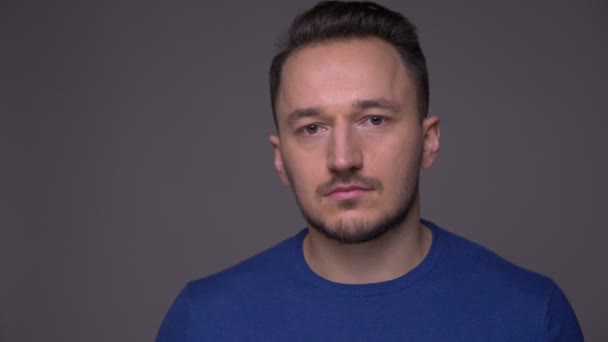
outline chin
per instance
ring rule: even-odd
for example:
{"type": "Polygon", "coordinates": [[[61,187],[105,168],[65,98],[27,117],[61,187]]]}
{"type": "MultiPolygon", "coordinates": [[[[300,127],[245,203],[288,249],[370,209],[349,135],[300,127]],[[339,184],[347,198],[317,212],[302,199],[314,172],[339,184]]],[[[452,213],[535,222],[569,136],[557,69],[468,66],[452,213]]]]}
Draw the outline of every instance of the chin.
{"type": "Polygon", "coordinates": [[[347,218],[341,218],[333,222],[324,222],[319,220],[315,220],[309,217],[305,217],[310,227],[319,232],[327,238],[343,244],[359,244],[369,242],[377,239],[399,226],[402,220],[394,220],[393,217],[382,217],[375,220],[364,219],[360,216],[369,218],[369,215],[345,215],[351,217],[347,218]]]}
{"type": "Polygon", "coordinates": [[[341,222],[335,226],[330,228],[322,226],[314,226],[312,227],[321,233],[326,237],[343,244],[360,244],[372,241],[378,239],[393,228],[390,228],[376,225],[372,225],[360,223],[354,223],[346,224],[341,222]]]}
{"type": "Polygon", "coordinates": [[[376,240],[400,226],[405,222],[410,213],[411,201],[402,201],[402,206],[394,208],[389,211],[381,212],[373,208],[367,208],[361,207],[358,201],[345,200],[340,202],[340,207],[338,211],[331,214],[319,212],[314,215],[302,209],[302,213],[309,226],[323,235],[327,238],[343,244],[360,244],[376,240]]]}

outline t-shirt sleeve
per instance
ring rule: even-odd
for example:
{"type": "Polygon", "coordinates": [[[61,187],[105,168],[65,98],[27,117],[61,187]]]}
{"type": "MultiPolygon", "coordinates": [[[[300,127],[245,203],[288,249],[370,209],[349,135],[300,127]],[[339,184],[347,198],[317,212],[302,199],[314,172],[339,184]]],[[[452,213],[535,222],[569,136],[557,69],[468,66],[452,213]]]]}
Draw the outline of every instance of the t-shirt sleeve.
{"type": "Polygon", "coordinates": [[[160,327],[156,338],[156,342],[188,342],[188,333],[190,321],[190,312],[189,308],[190,304],[188,292],[188,286],[186,286],[179,294],[169,309],[160,327]]]}
{"type": "Polygon", "coordinates": [[[555,285],[553,292],[548,303],[545,321],[547,336],[546,342],[583,342],[584,340],[578,321],[574,312],[566,297],[559,287],[555,285]]]}

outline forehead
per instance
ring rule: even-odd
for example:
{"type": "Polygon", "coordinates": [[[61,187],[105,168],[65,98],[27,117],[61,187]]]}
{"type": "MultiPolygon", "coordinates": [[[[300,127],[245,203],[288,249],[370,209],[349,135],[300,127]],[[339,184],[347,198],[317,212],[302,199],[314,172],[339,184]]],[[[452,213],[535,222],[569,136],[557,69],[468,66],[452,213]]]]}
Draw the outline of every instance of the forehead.
{"type": "Polygon", "coordinates": [[[396,102],[403,106],[415,101],[413,94],[414,88],[411,76],[399,53],[392,45],[378,38],[359,38],[346,40],[324,42],[305,46],[291,54],[283,67],[277,101],[277,114],[280,116],[299,108],[313,107],[322,108],[337,108],[341,106],[350,106],[355,102],[368,99],[381,98],[396,102]]]}

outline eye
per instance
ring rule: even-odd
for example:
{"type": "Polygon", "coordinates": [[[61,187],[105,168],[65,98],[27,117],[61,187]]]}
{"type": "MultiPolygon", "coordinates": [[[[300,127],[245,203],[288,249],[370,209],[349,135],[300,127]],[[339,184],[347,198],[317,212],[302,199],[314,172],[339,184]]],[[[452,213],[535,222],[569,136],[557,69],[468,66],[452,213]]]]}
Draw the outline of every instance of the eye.
{"type": "Polygon", "coordinates": [[[298,130],[298,133],[305,136],[314,135],[320,132],[322,129],[319,125],[315,124],[310,124],[303,127],[298,130]]]}
{"type": "Polygon", "coordinates": [[[312,134],[316,133],[319,129],[319,127],[318,126],[314,124],[309,124],[311,125],[307,125],[305,128],[306,133],[311,134],[312,134]]]}
{"type": "Polygon", "coordinates": [[[366,121],[370,124],[374,126],[379,126],[385,123],[386,122],[386,118],[382,116],[376,115],[371,115],[373,116],[369,116],[366,121]]]}

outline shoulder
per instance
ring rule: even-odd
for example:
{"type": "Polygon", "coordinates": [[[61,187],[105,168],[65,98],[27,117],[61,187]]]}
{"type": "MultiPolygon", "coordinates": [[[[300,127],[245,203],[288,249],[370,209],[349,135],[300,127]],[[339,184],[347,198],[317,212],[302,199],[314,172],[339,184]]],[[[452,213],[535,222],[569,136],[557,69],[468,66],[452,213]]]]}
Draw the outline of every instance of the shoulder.
{"type": "Polygon", "coordinates": [[[304,231],[278,244],[227,269],[217,273],[188,283],[180,292],[167,313],[158,332],[157,341],[187,341],[192,336],[199,336],[201,329],[207,328],[211,325],[237,317],[253,317],[249,310],[260,307],[279,289],[287,287],[290,277],[288,271],[296,256],[296,249],[304,234],[304,231]]]}
{"type": "Polygon", "coordinates": [[[576,316],[565,295],[555,282],[549,277],[514,264],[481,245],[438,227],[429,222],[430,227],[437,236],[441,247],[441,260],[434,275],[445,288],[450,287],[469,308],[475,308],[498,321],[503,322],[508,319],[514,320],[519,327],[528,326],[546,341],[584,341],[576,316]]]}
{"type": "Polygon", "coordinates": [[[457,286],[459,285],[489,296],[503,296],[512,300],[520,300],[529,304],[535,304],[539,308],[545,308],[556,288],[555,282],[549,277],[512,263],[489,249],[477,243],[431,224],[433,232],[438,235],[442,247],[440,267],[442,274],[447,277],[457,286]]]}
{"type": "Polygon", "coordinates": [[[297,255],[297,248],[304,234],[304,230],[297,234],[257,254],[242,261],[237,264],[217,273],[192,281],[187,284],[187,290],[192,300],[196,301],[202,299],[210,294],[217,298],[223,294],[228,294],[233,295],[241,293],[242,294],[253,292],[259,293],[265,289],[270,289],[275,285],[286,281],[288,276],[287,271],[291,268],[297,255]]]}

